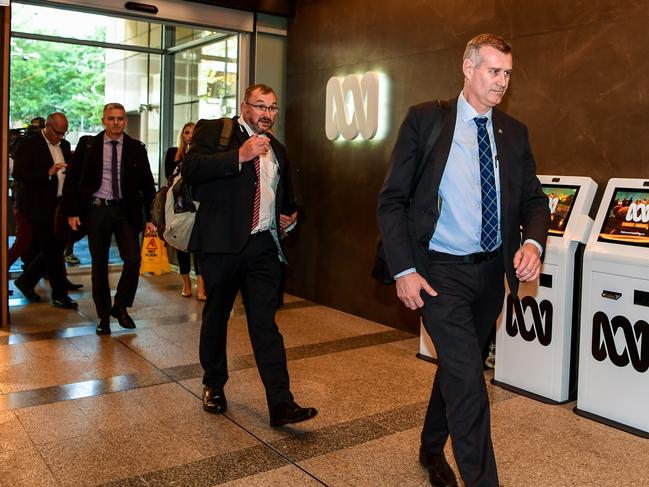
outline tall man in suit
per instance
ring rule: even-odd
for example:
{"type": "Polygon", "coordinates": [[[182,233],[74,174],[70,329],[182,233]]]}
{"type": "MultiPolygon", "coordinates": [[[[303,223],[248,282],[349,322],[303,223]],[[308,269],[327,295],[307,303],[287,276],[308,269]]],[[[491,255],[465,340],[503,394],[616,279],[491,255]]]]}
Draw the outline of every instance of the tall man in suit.
{"type": "Polygon", "coordinates": [[[71,158],[70,143],[64,139],[68,129],[68,121],[64,114],[56,112],[48,116],[44,128],[23,140],[16,151],[13,173],[14,179],[19,184],[16,205],[20,219],[24,219],[32,232],[32,241],[36,248],[36,257],[30,261],[23,273],[15,280],[15,286],[31,301],[40,301],[40,296],[34,291],[34,287],[43,275],[47,274],[52,291],[52,304],[57,307],[68,309],[76,309],[78,304],[67,296],[68,289],[63,258],[63,250],[65,243],[56,238],[54,225],[57,203],[63,187],[63,173],[71,158]]]}
{"type": "Polygon", "coordinates": [[[489,406],[482,365],[481,352],[501,309],[504,296],[504,273],[512,293],[517,294],[518,282],[536,280],[539,274],[548,221],[547,199],[538,180],[525,126],[494,107],[501,101],[507,89],[512,71],[511,47],[503,38],[489,34],[480,34],[467,43],[463,61],[464,87],[459,97],[450,101],[448,112],[432,102],[411,107],[402,125],[392,154],[389,172],[379,197],[378,218],[389,268],[395,277],[398,297],[411,310],[421,309],[424,326],[434,342],[439,362],[421,437],[420,461],[428,470],[431,484],[435,486],[457,486],[455,475],[444,457],[443,448],[450,434],[458,468],[467,487],[495,487],[499,485],[491,437],[489,406]],[[410,192],[420,153],[438,117],[442,117],[442,129],[411,199],[410,192]]]}
{"type": "Polygon", "coordinates": [[[63,209],[71,229],[76,230],[81,225],[85,225],[87,231],[92,264],[92,294],[99,320],[96,330],[96,334],[110,334],[110,316],[115,317],[122,328],[136,328],[127,310],[133,303],[137,288],[141,258],[138,237],[143,228],[142,211],[147,215],[146,231],[153,232],[154,227],[150,220],[150,207],[155,194],[155,186],[144,144],[130,137],[124,132],[127,122],[125,109],[120,103],[109,103],[104,106],[102,121],[105,129],[96,136],[88,136],[80,139],[64,186],[63,209]],[[112,306],[108,274],[109,251],[113,234],[124,264],[112,306]]]}
{"type": "Polygon", "coordinates": [[[224,413],[227,407],[224,386],[228,378],[226,350],[227,324],[236,295],[241,291],[246,312],[250,337],[260,375],[265,388],[271,427],[310,419],[318,412],[313,408],[303,408],[297,405],[290,390],[285,350],[282,337],[275,322],[281,274],[280,262],[285,262],[279,236],[295,225],[297,214],[286,149],[270,132],[278,111],[276,94],[270,86],[259,84],[247,88],[241,107],[241,116],[233,119],[232,134],[227,147],[219,146],[223,120],[200,120],[195,128],[189,150],[181,170],[183,178],[193,186],[194,196],[200,203],[190,243],[190,250],[199,252],[199,262],[207,292],[207,300],[204,307],[200,341],[200,360],[204,371],[203,410],[213,413],[224,413]]]}

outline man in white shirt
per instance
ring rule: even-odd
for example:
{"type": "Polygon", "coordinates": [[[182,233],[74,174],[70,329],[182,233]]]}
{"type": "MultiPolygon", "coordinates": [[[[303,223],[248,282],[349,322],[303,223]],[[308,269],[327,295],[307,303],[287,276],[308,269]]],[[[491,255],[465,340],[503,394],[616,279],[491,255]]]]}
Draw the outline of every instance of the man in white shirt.
{"type": "Polygon", "coordinates": [[[280,264],[285,261],[279,237],[296,223],[297,205],[286,149],[270,132],[278,112],[277,98],[273,88],[259,83],[247,89],[241,107],[241,116],[232,119],[232,133],[226,147],[220,143],[225,120],[200,120],[196,125],[189,150],[181,170],[184,179],[192,186],[194,197],[200,204],[190,243],[190,251],[199,252],[199,262],[207,292],[200,341],[200,360],[204,371],[203,410],[212,413],[223,413],[228,409],[223,387],[228,379],[226,350],[227,324],[236,295],[240,290],[244,302],[251,341],[260,375],[265,388],[271,427],[307,420],[317,414],[316,408],[303,408],[296,404],[290,389],[283,339],[275,322],[281,275],[280,264]]]}
{"type": "Polygon", "coordinates": [[[39,253],[15,282],[15,286],[31,301],[40,301],[40,296],[34,291],[34,287],[45,271],[48,277],[52,291],[52,304],[57,307],[68,309],[76,309],[78,304],[67,296],[67,282],[63,260],[63,249],[65,244],[56,238],[54,228],[54,217],[57,203],[62,191],[63,181],[63,172],[71,158],[70,143],[64,139],[68,129],[68,121],[64,114],[56,112],[48,116],[43,131],[23,139],[15,154],[13,175],[20,187],[16,206],[32,227],[34,241],[38,247],[39,253]]]}

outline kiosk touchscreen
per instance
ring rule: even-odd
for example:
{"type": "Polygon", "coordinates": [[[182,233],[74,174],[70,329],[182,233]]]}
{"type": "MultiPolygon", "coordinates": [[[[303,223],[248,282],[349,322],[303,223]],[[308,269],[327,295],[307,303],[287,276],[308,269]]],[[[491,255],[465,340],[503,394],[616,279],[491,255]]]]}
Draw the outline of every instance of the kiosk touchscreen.
{"type": "Polygon", "coordinates": [[[575,413],[645,437],[649,437],[649,180],[616,178],[609,180],[584,255],[581,324],[579,347],[579,388],[575,413]]]}
{"type": "Polygon", "coordinates": [[[541,275],[537,282],[521,283],[517,297],[512,296],[507,288],[503,309],[497,324],[496,341],[496,360],[494,384],[548,403],[562,403],[573,399],[576,376],[573,357],[576,351],[576,333],[573,341],[573,324],[578,323],[575,308],[575,300],[578,296],[581,252],[590,232],[593,221],[588,215],[598,186],[591,178],[571,176],[538,176],[547,197],[551,215],[549,229],[541,275]]]}

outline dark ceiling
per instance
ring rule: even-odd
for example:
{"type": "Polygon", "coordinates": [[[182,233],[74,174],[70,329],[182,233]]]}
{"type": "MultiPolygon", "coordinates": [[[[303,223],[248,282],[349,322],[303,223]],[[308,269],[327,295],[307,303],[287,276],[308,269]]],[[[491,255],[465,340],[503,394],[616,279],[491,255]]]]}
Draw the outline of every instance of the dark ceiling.
{"type": "Polygon", "coordinates": [[[295,7],[295,0],[186,0],[188,1],[236,9],[270,14],[287,17],[293,16],[295,7]]]}

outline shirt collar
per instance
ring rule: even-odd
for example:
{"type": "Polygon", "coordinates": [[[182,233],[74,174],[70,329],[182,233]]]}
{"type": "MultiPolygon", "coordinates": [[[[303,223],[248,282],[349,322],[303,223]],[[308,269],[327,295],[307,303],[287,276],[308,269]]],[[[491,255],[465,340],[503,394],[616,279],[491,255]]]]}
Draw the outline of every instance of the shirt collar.
{"type": "Polygon", "coordinates": [[[468,102],[465,98],[462,91],[458,97],[457,108],[458,116],[463,122],[467,123],[476,123],[472,121],[476,117],[486,117],[489,124],[492,120],[492,116],[493,110],[489,109],[488,113],[482,114],[478,113],[468,102]]]}
{"type": "Polygon", "coordinates": [[[40,130],[42,131],[40,132],[43,137],[48,145],[49,146],[56,147],[60,146],[61,143],[60,139],[59,142],[56,144],[52,144],[47,138],[44,133],[44,130],[40,130]]]}
{"type": "Polygon", "coordinates": [[[124,133],[122,133],[118,139],[112,139],[105,135],[104,133],[104,144],[108,144],[109,142],[113,140],[117,140],[119,144],[123,144],[124,137],[124,133]]]}
{"type": "Polygon", "coordinates": [[[239,115],[237,121],[245,130],[249,136],[250,136],[254,135],[254,132],[248,124],[247,124],[242,115],[239,115]]]}

